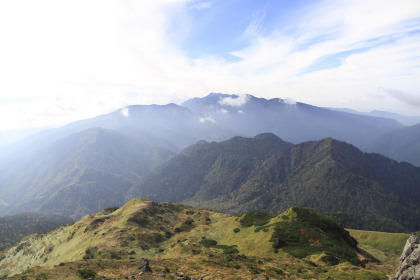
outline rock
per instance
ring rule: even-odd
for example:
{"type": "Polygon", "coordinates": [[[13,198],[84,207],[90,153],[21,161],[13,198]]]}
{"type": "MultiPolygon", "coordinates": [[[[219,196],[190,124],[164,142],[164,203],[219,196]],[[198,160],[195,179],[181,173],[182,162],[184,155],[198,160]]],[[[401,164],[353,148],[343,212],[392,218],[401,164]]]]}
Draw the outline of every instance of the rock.
{"type": "Polygon", "coordinates": [[[188,276],[181,273],[175,273],[175,275],[177,278],[175,279],[180,280],[190,280],[192,279],[188,276]]]}
{"type": "Polygon", "coordinates": [[[139,270],[141,270],[143,272],[153,272],[150,266],[149,265],[149,260],[147,259],[145,259],[139,264],[138,269],[139,270]]]}
{"type": "Polygon", "coordinates": [[[412,235],[408,239],[401,256],[399,261],[399,265],[395,272],[391,277],[391,280],[420,280],[420,235],[412,235]]]}

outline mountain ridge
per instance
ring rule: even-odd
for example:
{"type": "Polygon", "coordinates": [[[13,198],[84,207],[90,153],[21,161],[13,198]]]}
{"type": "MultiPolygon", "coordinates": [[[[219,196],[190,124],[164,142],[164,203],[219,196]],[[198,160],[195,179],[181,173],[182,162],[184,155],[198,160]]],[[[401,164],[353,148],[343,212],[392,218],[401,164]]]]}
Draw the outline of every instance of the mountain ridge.
{"type": "MultiPolygon", "coordinates": [[[[197,147],[189,155],[187,166],[184,161],[188,159],[182,153],[172,158],[132,187],[131,195],[140,196],[159,201],[172,201],[185,203],[194,206],[206,207],[232,213],[246,212],[255,209],[275,213],[279,213],[294,205],[299,205],[326,212],[345,211],[360,211],[392,220],[392,225],[388,224],[388,231],[417,230],[420,226],[416,218],[420,213],[418,181],[420,177],[420,169],[409,164],[397,162],[379,155],[363,153],[352,145],[329,138],[318,141],[311,141],[296,145],[289,145],[280,149],[268,147],[263,157],[252,158],[252,151],[255,147],[251,145],[255,138],[240,138],[236,137],[224,142],[205,144],[197,147]],[[238,139],[247,143],[239,155],[232,153],[223,153],[222,146],[238,146],[238,139]],[[184,166],[191,172],[182,172],[184,166]]],[[[375,225],[370,228],[364,228],[375,230],[375,225]]]]}
{"type": "MultiPolygon", "coordinates": [[[[170,172],[172,178],[165,183],[178,182],[180,192],[170,194],[192,200],[192,193],[201,200],[212,197],[220,205],[225,204],[224,209],[231,209],[236,202],[228,200],[234,195],[249,197],[245,190],[256,193],[249,182],[241,192],[237,187],[260,171],[269,153],[271,157],[278,152],[273,146],[277,139],[269,134],[249,141],[264,141],[264,145],[260,146],[243,139],[264,133],[273,133],[286,139],[319,141],[325,137],[331,137],[351,142],[356,139],[358,147],[370,144],[370,140],[402,126],[394,121],[336,112],[302,103],[295,103],[277,98],[269,100],[248,95],[230,95],[213,93],[206,97],[192,99],[181,106],[175,104],[159,105],[136,105],[126,107],[111,113],[80,121],[55,129],[42,132],[17,144],[0,157],[0,213],[4,214],[32,210],[52,211],[75,217],[109,206],[122,205],[134,183],[175,154],[183,150],[184,158],[178,157],[179,163],[187,166],[177,169],[186,181],[180,183],[175,172],[170,172]],[[222,142],[237,137],[234,144],[226,148],[223,158],[211,153],[200,163],[193,162],[185,155],[205,146],[212,149],[222,142]],[[197,193],[197,181],[217,189],[226,188],[223,197],[213,197],[210,187],[197,193]],[[236,150],[247,155],[241,158],[237,153],[228,158],[228,150],[236,150]],[[194,177],[187,180],[187,168],[195,171],[194,177]],[[204,169],[213,168],[209,175],[199,169],[201,163],[204,169]],[[189,185],[193,188],[189,191],[181,185],[189,185]],[[235,168],[230,175],[225,168],[235,168]],[[253,144],[254,155],[248,146],[253,144]],[[106,192],[111,198],[103,197],[106,192]],[[60,205],[68,207],[60,210],[60,205]],[[105,192],[100,192],[101,186],[105,192]]],[[[390,171],[393,164],[386,164],[380,185],[399,181],[396,174],[390,171]]],[[[369,180],[376,182],[377,171],[359,171],[352,162],[353,172],[364,178],[366,185],[369,180]]],[[[276,170],[290,176],[289,172],[299,173],[299,169],[291,170],[290,166],[276,170]]],[[[292,158],[282,158],[284,166],[293,164],[287,160],[299,160],[295,153],[292,158]]],[[[412,182],[397,183],[395,189],[404,184],[412,186],[412,182]]],[[[404,167],[408,178],[412,172],[409,167],[404,167]]],[[[255,184],[264,177],[252,179],[255,184]]],[[[302,174],[310,181],[309,172],[302,174]]],[[[377,164],[382,163],[385,159],[377,159],[377,164]]],[[[311,168],[307,162],[302,168],[311,168]]],[[[416,181],[417,175],[407,181],[416,181]]],[[[415,187],[405,191],[416,192],[415,187]]],[[[319,164],[314,158],[311,163],[319,164]]],[[[267,202],[260,201],[261,206],[267,202]]],[[[344,175],[337,171],[337,175],[344,175]]]]}
{"type": "Polygon", "coordinates": [[[9,213],[36,210],[51,213],[58,213],[76,218],[109,206],[122,205],[125,193],[135,181],[172,155],[170,151],[145,145],[114,131],[101,128],[92,128],[61,139],[34,154],[30,154],[24,159],[18,159],[1,168],[5,171],[0,184],[0,191],[8,195],[2,198],[7,201],[9,213]]]}

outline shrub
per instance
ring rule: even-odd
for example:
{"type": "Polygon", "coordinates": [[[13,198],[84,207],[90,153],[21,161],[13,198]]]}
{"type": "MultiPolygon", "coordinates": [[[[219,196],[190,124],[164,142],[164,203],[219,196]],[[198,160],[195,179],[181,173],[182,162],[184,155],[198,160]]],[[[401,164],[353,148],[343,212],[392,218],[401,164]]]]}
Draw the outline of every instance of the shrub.
{"type": "Polygon", "coordinates": [[[118,207],[109,207],[107,208],[106,208],[99,212],[99,214],[106,215],[110,214],[114,212],[120,208],[118,207]]]}
{"type": "Polygon", "coordinates": [[[252,211],[247,213],[242,217],[240,221],[241,225],[245,227],[256,226],[262,226],[268,223],[271,219],[272,218],[276,216],[275,214],[258,211],[252,211]]]}
{"type": "Polygon", "coordinates": [[[148,216],[141,212],[137,212],[139,213],[136,213],[127,220],[131,222],[132,222],[140,226],[145,226],[149,225],[150,221],[150,218],[149,220],[148,216]]]}
{"type": "Polygon", "coordinates": [[[38,280],[44,280],[48,279],[47,274],[45,273],[41,273],[37,275],[35,279],[38,280]]]}
{"type": "Polygon", "coordinates": [[[237,254],[239,253],[238,249],[237,249],[233,246],[229,246],[229,248],[224,249],[224,252],[222,253],[227,254],[237,254]]]}
{"type": "Polygon", "coordinates": [[[236,233],[240,232],[240,228],[236,228],[232,231],[235,233],[236,233]]]}
{"type": "Polygon", "coordinates": [[[85,252],[85,257],[84,255],[83,259],[93,259],[94,257],[94,255],[90,248],[88,248],[85,252]]]}
{"type": "Polygon", "coordinates": [[[199,243],[203,246],[207,248],[213,247],[217,245],[217,241],[215,240],[207,239],[203,239],[202,241],[201,239],[199,243]]]}
{"type": "Polygon", "coordinates": [[[78,276],[84,279],[91,278],[95,278],[97,274],[94,270],[88,268],[86,269],[78,270],[76,273],[78,276]]]}
{"type": "Polygon", "coordinates": [[[116,252],[112,251],[110,253],[110,258],[113,259],[121,259],[121,258],[116,252]]]}

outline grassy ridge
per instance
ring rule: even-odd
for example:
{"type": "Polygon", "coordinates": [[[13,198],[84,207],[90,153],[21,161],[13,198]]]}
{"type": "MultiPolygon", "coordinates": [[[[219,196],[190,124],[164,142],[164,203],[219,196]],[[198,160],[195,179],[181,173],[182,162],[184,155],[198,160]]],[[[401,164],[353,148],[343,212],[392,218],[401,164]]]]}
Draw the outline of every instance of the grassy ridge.
{"type": "Polygon", "coordinates": [[[366,263],[366,268],[362,268],[345,255],[336,254],[338,248],[354,255],[362,254],[347,241],[346,233],[328,217],[299,207],[292,208],[280,215],[274,216],[267,213],[253,212],[240,216],[231,215],[169,203],[157,203],[141,199],[135,199],[118,209],[108,209],[85,217],[74,225],[60,228],[48,234],[31,236],[4,253],[4,259],[0,261],[0,277],[9,273],[9,279],[78,279],[77,272],[84,270],[93,270],[99,277],[121,279],[137,274],[136,267],[143,258],[150,258],[154,274],[147,275],[146,279],[159,279],[158,272],[167,268],[172,272],[183,272],[191,277],[211,279],[313,279],[337,278],[342,279],[386,279],[387,275],[393,271],[393,266],[371,262],[366,263]],[[283,226],[287,224],[289,237],[305,237],[302,243],[275,248],[275,240],[279,225],[283,226]],[[310,236],[302,235],[302,225],[308,234],[323,233],[317,237],[324,247],[309,242],[310,236]],[[294,257],[293,246],[299,247],[299,251],[305,253],[298,258],[294,257]],[[335,261],[331,262],[333,256],[335,261]]]}
{"type": "Polygon", "coordinates": [[[398,262],[399,257],[400,257],[406,242],[410,235],[405,233],[391,233],[370,231],[356,230],[348,229],[349,233],[358,241],[359,247],[369,252],[376,258],[384,262],[395,264],[398,262]]]}

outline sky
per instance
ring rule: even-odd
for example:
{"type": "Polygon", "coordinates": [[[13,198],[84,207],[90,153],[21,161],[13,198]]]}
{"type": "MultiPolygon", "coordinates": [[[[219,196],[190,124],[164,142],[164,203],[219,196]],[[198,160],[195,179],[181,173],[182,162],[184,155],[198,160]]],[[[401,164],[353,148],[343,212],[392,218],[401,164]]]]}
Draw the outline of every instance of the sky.
{"type": "Polygon", "coordinates": [[[350,1],[272,0],[63,0],[2,0],[0,6],[0,131],[59,126],[73,121],[111,112],[127,105],[180,103],[192,97],[203,97],[212,92],[232,94],[248,94],[265,98],[284,98],[322,107],[349,108],[365,112],[376,110],[388,111],[408,115],[420,115],[420,0],[354,0],[350,1]]]}

